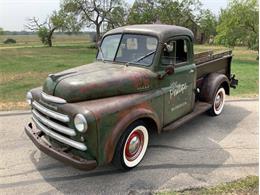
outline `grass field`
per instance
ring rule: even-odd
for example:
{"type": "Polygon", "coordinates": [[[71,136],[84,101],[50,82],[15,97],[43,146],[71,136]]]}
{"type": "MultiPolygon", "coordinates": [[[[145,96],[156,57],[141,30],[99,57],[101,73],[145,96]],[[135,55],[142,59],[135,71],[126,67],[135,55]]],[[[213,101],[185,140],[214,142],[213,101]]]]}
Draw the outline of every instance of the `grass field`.
{"type": "MultiPolygon", "coordinates": [[[[42,47],[42,44],[38,36],[34,35],[0,35],[0,48],[10,48],[37,47],[42,47]],[[3,44],[4,41],[9,38],[11,38],[16,40],[16,44],[3,44]]],[[[82,34],[78,34],[80,35],[58,35],[54,36],[53,40],[53,44],[57,46],[70,45],[80,44],[88,42],[89,38],[88,35],[82,34]]]]}
{"type": "MultiPolygon", "coordinates": [[[[0,44],[0,110],[24,109],[26,108],[25,97],[26,92],[32,88],[42,85],[48,74],[57,72],[94,61],[95,58],[96,50],[88,48],[88,37],[84,36],[71,36],[63,35],[55,36],[54,43],[54,47],[50,48],[42,46],[37,37],[32,35],[28,36],[7,36],[17,40],[17,44],[9,45],[0,44]]],[[[239,80],[239,86],[236,90],[232,90],[232,96],[253,97],[258,95],[258,61],[256,60],[257,52],[248,50],[244,48],[235,48],[234,53],[234,58],[232,66],[234,72],[239,80]]],[[[212,49],[218,51],[226,50],[228,48],[212,46],[195,46],[195,52],[198,52],[212,49]]],[[[0,36],[0,42],[6,39],[6,36],[0,36]]]]}

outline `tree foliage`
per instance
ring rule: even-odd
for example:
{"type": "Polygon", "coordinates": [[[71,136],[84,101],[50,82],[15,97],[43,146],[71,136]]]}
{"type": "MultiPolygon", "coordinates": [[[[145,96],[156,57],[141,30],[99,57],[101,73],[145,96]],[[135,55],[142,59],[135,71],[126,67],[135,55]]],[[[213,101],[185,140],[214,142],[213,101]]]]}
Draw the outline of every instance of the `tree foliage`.
{"type": "Polygon", "coordinates": [[[197,17],[196,12],[199,12],[202,3],[198,0],[182,0],[178,1],[168,0],[136,0],[131,8],[130,13],[128,19],[128,24],[136,24],[134,23],[140,24],[160,22],[166,24],[171,24],[184,26],[188,27],[192,25],[197,21],[197,17]]]}
{"type": "Polygon", "coordinates": [[[216,39],[217,43],[223,44],[229,46],[241,45],[245,45],[249,48],[258,50],[259,46],[258,44],[259,40],[258,33],[259,35],[259,20],[258,16],[259,12],[258,5],[258,0],[231,0],[227,8],[227,9],[221,11],[220,22],[217,28],[217,35],[216,39]]]}
{"type": "Polygon", "coordinates": [[[127,21],[128,24],[147,24],[156,22],[158,18],[157,13],[157,0],[135,0],[129,14],[127,21]]]}
{"type": "Polygon", "coordinates": [[[51,47],[52,46],[52,42],[48,42],[49,36],[48,37],[49,33],[49,32],[47,28],[48,27],[46,27],[42,26],[44,27],[39,27],[37,34],[38,34],[39,38],[40,38],[42,43],[51,47]]]}
{"type": "Polygon", "coordinates": [[[185,0],[177,1],[159,0],[160,6],[160,12],[159,10],[160,15],[160,19],[162,22],[172,24],[189,27],[192,23],[196,23],[198,19],[198,14],[197,16],[196,12],[198,13],[201,9],[201,2],[198,0],[185,0]]]}
{"type": "Polygon", "coordinates": [[[16,42],[16,40],[12,38],[8,38],[2,43],[7,44],[15,44],[16,42]]]}
{"type": "Polygon", "coordinates": [[[109,18],[110,14],[114,12],[115,14],[116,15],[121,12],[120,8],[122,1],[123,0],[63,0],[62,4],[62,8],[68,13],[74,14],[74,16],[78,18],[78,23],[79,23],[83,26],[92,27],[94,26],[96,30],[97,37],[97,41],[100,39],[101,35],[101,29],[102,25],[106,20],[112,22],[112,18],[109,18]]]}
{"type": "Polygon", "coordinates": [[[108,15],[108,16],[105,21],[107,24],[107,30],[113,29],[118,27],[123,26],[127,24],[127,19],[129,8],[126,6],[124,6],[119,7],[115,7],[108,15]]]}
{"type": "Polygon", "coordinates": [[[201,11],[200,16],[198,23],[202,32],[204,33],[205,38],[207,41],[209,40],[211,36],[215,37],[217,33],[216,30],[218,23],[217,17],[209,10],[208,9],[206,10],[201,11]]]}
{"type": "Polygon", "coordinates": [[[133,5],[130,11],[128,18],[128,24],[143,24],[160,23],[174,25],[183,26],[188,28],[193,31],[196,38],[198,34],[199,36],[200,28],[199,24],[201,17],[201,12],[204,12],[201,8],[201,4],[200,0],[177,0],[179,1],[173,0],[136,0],[133,5]]]}

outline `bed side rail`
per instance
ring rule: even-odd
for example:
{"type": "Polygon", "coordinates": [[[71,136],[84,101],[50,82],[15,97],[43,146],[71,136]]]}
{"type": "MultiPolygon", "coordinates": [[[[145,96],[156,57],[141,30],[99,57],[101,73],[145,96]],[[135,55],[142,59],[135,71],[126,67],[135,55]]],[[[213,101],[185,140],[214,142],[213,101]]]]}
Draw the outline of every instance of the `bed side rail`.
{"type": "Polygon", "coordinates": [[[227,51],[219,53],[213,54],[213,52],[211,51],[199,53],[194,55],[194,61],[196,65],[200,64],[213,60],[218,59],[223,57],[232,55],[232,50],[228,50],[230,51],[227,51]]]}

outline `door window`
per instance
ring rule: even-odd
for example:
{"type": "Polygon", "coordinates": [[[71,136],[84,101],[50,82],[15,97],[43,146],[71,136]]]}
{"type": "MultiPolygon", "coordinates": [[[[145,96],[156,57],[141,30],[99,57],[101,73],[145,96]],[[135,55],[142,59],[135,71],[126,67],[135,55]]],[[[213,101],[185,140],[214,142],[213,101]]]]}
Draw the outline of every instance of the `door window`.
{"type": "Polygon", "coordinates": [[[166,45],[163,50],[162,59],[162,65],[173,65],[183,64],[183,63],[188,61],[188,52],[187,41],[183,39],[178,39],[180,40],[169,41],[166,45]]]}

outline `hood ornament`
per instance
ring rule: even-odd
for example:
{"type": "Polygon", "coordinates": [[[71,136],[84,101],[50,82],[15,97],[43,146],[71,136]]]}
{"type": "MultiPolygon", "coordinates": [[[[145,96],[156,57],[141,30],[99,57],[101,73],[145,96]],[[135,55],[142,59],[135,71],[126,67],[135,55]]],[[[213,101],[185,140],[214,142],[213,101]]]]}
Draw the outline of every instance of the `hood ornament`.
{"type": "Polygon", "coordinates": [[[55,81],[59,78],[63,76],[65,76],[71,74],[76,73],[76,71],[72,72],[71,72],[60,74],[49,74],[48,77],[49,77],[54,81],[55,81]]]}

